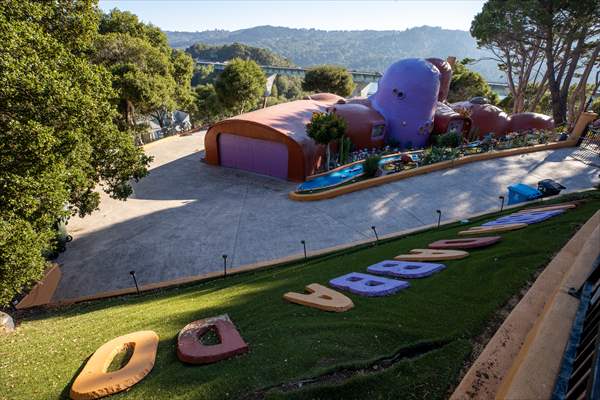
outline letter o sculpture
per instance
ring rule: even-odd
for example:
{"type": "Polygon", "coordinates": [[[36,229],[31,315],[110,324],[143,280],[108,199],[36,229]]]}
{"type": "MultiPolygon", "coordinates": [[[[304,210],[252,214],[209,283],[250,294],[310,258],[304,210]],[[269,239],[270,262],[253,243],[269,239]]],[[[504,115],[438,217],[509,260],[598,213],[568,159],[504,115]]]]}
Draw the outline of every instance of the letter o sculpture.
{"type": "Polygon", "coordinates": [[[90,358],[72,385],[69,396],[74,400],[83,400],[96,399],[126,390],[140,381],[151,371],[154,365],[159,339],[158,335],[152,331],[139,331],[118,337],[102,345],[90,358]],[[133,346],[133,353],[125,366],[117,371],[107,372],[107,368],[118,353],[128,346],[133,346]]]}

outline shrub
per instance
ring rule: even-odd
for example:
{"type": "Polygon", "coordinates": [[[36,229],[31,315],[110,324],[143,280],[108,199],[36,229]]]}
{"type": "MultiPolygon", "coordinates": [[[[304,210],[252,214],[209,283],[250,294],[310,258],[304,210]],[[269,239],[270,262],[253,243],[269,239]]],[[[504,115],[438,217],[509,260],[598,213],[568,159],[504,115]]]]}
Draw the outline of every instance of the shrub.
{"type": "Polygon", "coordinates": [[[311,121],[306,126],[307,135],[317,143],[326,146],[326,169],[329,169],[330,159],[330,142],[340,139],[345,135],[347,127],[346,119],[334,113],[321,113],[317,112],[312,114],[311,121]]]}
{"type": "Polygon", "coordinates": [[[47,264],[41,255],[46,249],[53,235],[51,231],[37,232],[31,224],[23,219],[15,217],[0,220],[0,305],[7,305],[13,297],[20,293],[22,288],[42,277],[43,271],[47,264]]]}
{"type": "Polygon", "coordinates": [[[356,86],[350,73],[345,68],[331,65],[324,65],[311,68],[306,72],[303,84],[302,86],[305,91],[322,92],[330,92],[345,97],[350,96],[356,86]]]}
{"type": "Polygon", "coordinates": [[[372,178],[376,176],[379,170],[379,163],[381,159],[382,158],[378,155],[375,155],[367,157],[363,163],[363,170],[366,178],[372,178]]]}
{"type": "Polygon", "coordinates": [[[449,132],[445,133],[436,137],[436,141],[438,146],[443,147],[449,147],[454,148],[459,147],[462,143],[462,133],[454,131],[449,132]]]}
{"type": "Polygon", "coordinates": [[[427,165],[458,158],[460,154],[459,150],[455,148],[434,147],[435,146],[431,148],[424,151],[421,162],[422,165],[427,165]]]}

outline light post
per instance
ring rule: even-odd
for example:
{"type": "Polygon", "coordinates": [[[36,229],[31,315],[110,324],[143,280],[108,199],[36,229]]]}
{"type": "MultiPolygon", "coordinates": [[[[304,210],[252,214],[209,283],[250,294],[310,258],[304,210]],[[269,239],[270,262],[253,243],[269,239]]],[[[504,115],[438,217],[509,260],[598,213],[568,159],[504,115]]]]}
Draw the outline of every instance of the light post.
{"type": "Polygon", "coordinates": [[[134,270],[133,270],[129,272],[132,277],[133,278],[136,289],[137,294],[138,294],[139,296],[140,292],[134,270]]]}
{"type": "Polygon", "coordinates": [[[304,258],[306,262],[307,258],[306,243],[305,240],[301,240],[301,244],[303,245],[304,257],[304,258]]]}
{"type": "Polygon", "coordinates": [[[500,212],[504,211],[503,210],[504,203],[505,199],[505,197],[501,195],[500,197],[499,195],[499,199],[501,200],[500,212]]]}
{"type": "Polygon", "coordinates": [[[438,219],[437,228],[439,229],[441,221],[441,217],[442,213],[440,209],[436,210],[436,212],[438,215],[438,219]]]}
{"type": "Polygon", "coordinates": [[[376,240],[376,244],[377,244],[379,240],[378,235],[376,229],[376,227],[375,226],[371,226],[371,228],[373,231],[375,235],[376,240]]]}
{"type": "Polygon", "coordinates": [[[224,277],[228,276],[227,275],[227,254],[224,254],[222,255],[224,266],[223,265],[224,270],[224,277]]]}

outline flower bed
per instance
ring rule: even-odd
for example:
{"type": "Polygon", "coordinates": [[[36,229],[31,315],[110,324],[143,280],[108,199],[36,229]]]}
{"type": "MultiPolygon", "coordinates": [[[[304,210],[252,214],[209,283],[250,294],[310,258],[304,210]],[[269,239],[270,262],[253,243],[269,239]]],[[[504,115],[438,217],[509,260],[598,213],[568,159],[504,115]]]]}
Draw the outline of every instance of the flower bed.
{"type": "MultiPolygon", "coordinates": [[[[337,185],[320,188],[314,188],[309,191],[296,190],[289,194],[290,199],[301,201],[310,201],[330,198],[390,182],[473,162],[502,157],[573,146],[577,145],[576,141],[561,133],[551,135],[547,132],[541,131],[534,131],[520,134],[513,133],[497,139],[489,135],[482,140],[464,144],[457,147],[449,147],[433,146],[422,151],[402,153],[410,156],[410,162],[407,158],[401,157],[400,162],[396,161],[390,165],[384,164],[378,176],[368,178],[361,176],[337,185]]],[[[334,171],[359,163],[359,161],[337,168],[334,171]]],[[[308,182],[314,177],[309,177],[308,182]]]]}

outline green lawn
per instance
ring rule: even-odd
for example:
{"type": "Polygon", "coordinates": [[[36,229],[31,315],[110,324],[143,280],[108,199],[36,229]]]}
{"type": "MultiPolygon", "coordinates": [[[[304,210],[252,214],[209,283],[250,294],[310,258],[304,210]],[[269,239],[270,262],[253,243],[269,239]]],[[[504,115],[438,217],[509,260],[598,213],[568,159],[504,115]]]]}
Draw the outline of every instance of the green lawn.
{"type": "Polygon", "coordinates": [[[154,330],[161,337],[155,367],[145,379],[127,392],[113,397],[132,399],[312,399],[432,399],[444,397],[449,388],[456,383],[460,369],[472,350],[471,340],[482,332],[497,311],[531,279],[535,272],[542,268],[583,223],[600,207],[600,191],[567,197],[586,199],[579,207],[562,215],[518,231],[503,233],[503,241],[490,248],[472,251],[467,259],[446,262],[447,269],[431,277],[411,282],[412,287],[398,294],[381,298],[366,298],[350,295],[356,308],[344,313],[328,313],[284,302],[282,295],[288,291],[302,291],[305,285],[315,282],[325,284],[332,278],[352,271],[365,272],[367,266],[415,248],[422,248],[434,240],[456,237],[457,231],[497,216],[482,218],[462,226],[456,224],[340,254],[311,260],[306,264],[295,264],[160,292],[93,302],[33,314],[22,320],[17,333],[0,338],[0,399],[47,399],[67,397],[70,384],[91,354],[103,343],[117,336],[139,330],[154,330]],[[251,348],[248,354],[207,366],[188,366],[179,362],[175,353],[176,336],[179,330],[191,320],[228,313],[251,348]],[[281,391],[281,385],[321,375],[328,377],[323,381],[281,391]],[[382,365],[375,369],[370,365],[380,361],[382,365]]]}

